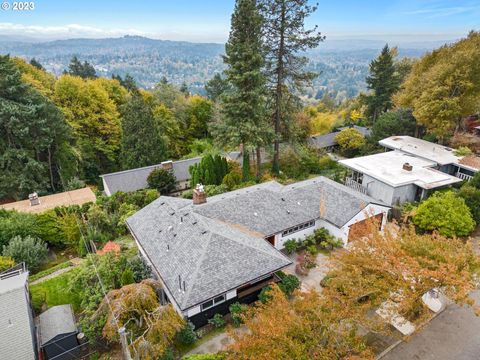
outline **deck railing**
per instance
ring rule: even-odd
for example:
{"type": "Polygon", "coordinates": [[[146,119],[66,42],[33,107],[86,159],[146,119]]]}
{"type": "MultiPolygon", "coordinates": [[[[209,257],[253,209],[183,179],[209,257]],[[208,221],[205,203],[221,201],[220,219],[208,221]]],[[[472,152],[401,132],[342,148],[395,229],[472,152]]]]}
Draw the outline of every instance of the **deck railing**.
{"type": "Polygon", "coordinates": [[[467,174],[461,173],[459,170],[456,174],[456,178],[457,177],[463,180],[469,181],[474,177],[472,176],[467,174]]]}
{"type": "Polygon", "coordinates": [[[366,188],[361,184],[349,177],[348,176],[345,180],[345,185],[363,194],[368,195],[367,192],[367,188],[366,188]]]}
{"type": "Polygon", "coordinates": [[[1,280],[14,276],[24,273],[27,269],[25,263],[22,262],[8,269],[1,272],[0,273],[0,280],[1,280]]]}

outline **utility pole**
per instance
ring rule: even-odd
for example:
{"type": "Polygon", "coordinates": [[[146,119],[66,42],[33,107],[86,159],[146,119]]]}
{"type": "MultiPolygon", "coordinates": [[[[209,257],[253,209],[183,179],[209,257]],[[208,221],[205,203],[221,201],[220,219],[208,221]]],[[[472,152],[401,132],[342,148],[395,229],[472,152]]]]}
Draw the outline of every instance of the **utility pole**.
{"type": "Polygon", "coordinates": [[[122,328],[119,328],[118,332],[120,336],[120,341],[121,343],[123,356],[124,360],[132,360],[128,346],[126,335],[126,331],[125,327],[120,327],[122,328]]]}

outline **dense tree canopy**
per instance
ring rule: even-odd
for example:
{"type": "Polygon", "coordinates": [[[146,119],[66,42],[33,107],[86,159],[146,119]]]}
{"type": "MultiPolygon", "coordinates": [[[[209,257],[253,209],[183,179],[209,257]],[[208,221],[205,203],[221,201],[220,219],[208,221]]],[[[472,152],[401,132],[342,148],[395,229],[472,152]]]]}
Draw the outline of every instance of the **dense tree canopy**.
{"type": "Polygon", "coordinates": [[[31,86],[22,81],[22,76],[15,64],[8,56],[0,56],[0,198],[20,199],[35,191],[41,193],[57,190],[61,181],[59,174],[60,162],[59,150],[68,139],[69,130],[60,111],[46,98],[31,86]]]}
{"type": "Polygon", "coordinates": [[[412,111],[408,109],[399,109],[397,110],[384,113],[380,115],[371,128],[372,131],[370,137],[371,141],[375,143],[382,139],[396,135],[405,135],[414,136],[416,128],[416,121],[412,114],[412,111]]]}
{"type": "Polygon", "coordinates": [[[121,137],[120,115],[117,109],[114,99],[110,97],[108,92],[103,86],[103,80],[86,80],[70,75],[64,75],[57,80],[55,87],[55,102],[62,110],[68,123],[73,129],[75,140],[75,147],[81,151],[84,176],[91,182],[95,183],[99,174],[111,171],[115,168],[120,147],[121,137]]]}
{"type": "Polygon", "coordinates": [[[167,159],[167,151],[164,138],[159,132],[159,128],[155,126],[155,120],[152,109],[145,101],[141,95],[132,95],[120,109],[122,115],[121,120],[122,134],[120,160],[123,168],[127,169],[140,167],[157,164],[167,159]]]}
{"type": "Polygon", "coordinates": [[[413,114],[419,123],[426,127],[428,131],[442,138],[448,137],[459,128],[462,118],[477,112],[480,104],[480,32],[471,32],[467,38],[450,45],[446,45],[427,54],[414,64],[411,72],[407,77],[400,92],[395,96],[395,102],[398,106],[409,107],[413,109],[413,114]]]}
{"type": "Polygon", "coordinates": [[[68,70],[65,71],[65,73],[73,76],[77,76],[82,78],[85,79],[89,79],[87,78],[93,79],[97,77],[96,72],[94,67],[86,61],[82,62],[76,57],[78,56],[73,56],[68,67],[68,70]]]}

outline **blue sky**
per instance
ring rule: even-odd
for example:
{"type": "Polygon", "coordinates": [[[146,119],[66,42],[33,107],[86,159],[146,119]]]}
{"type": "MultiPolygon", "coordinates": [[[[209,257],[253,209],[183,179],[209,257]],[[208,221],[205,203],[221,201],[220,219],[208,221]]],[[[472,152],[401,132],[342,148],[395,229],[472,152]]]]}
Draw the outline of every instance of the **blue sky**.
{"type": "MultiPolygon", "coordinates": [[[[234,5],[232,0],[106,0],[35,0],[35,9],[31,11],[0,10],[0,36],[17,35],[47,39],[82,37],[120,36],[126,34],[135,34],[164,39],[198,41],[223,42],[228,36],[230,16],[234,5]]],[[[480,9],[480,1],[460,0],[456,1],[430,0],[329,0],[319,0],[319,9],[308,21],[308,25],[318,25],[320,30],[330,39],[343,38],[358,38],[387,40],[394,39],[407,41],[451,39],[466,35],[470,29],[479,29],[480,9]]],[[[0,3],[6,1],[12,4],[13,0],[0,0],[0,3]]]]}

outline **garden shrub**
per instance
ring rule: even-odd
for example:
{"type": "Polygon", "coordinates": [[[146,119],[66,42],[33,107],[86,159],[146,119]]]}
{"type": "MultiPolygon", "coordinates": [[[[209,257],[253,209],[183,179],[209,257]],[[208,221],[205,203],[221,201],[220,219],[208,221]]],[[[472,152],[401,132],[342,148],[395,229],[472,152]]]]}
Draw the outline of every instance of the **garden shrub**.
{"type": "Polygon", "coordinates": [[[25,263],[30,271],[35,271],[46,258],[48,253],[47,246],[42,240],[29,236],[23,238],[20,236],[16,236],[10,241],[8,245],[3,247],[3,255],[13,258],[18,263],[25,262],[25,263]]]}
{"type": "Polygon", "coordinates": [[[458,193],[460,197],[462,197],[470,210],[473,218],[477,224],[480,224],[480,189],[473,186],[469,183],[462,186],[458,193]]]}
{"type": "Polygon", "coordinates": [[[151,272],[149,268],[138,255],[128,259],[128,263],[129,267],[133,272],[135,282],[139,282],[143,280],[151,277],[151,272]]]}
{"type": "Polygon", "coordinates": [[[222,315],[218,313],[208,320],[208,323],[212,325],[216,328],[221,328],[225,326],[225,320],[224,320],[222,315]]]}
{"type": "Polygon", "coordinates": [[[226,359],[226,355],[222,353],[216,353],[214,354],[210,353],[206,353],[202,354],[195,354],[183,356],[181,360],[224,360],[226,359]]]}
{"type": "Polygon", "coordinates": [[[24,238],[28,236],[39,238],[39,233],[37,225],[37,219],[36,215],[28,213],[22,213],[14,211],[9,211],[0,209],[0,249],[7,245],[11,239],[17,236],[24,238]]]}
{"type": "Polygon", "coordinates": [[[177,339],[181,344],[186,345],[190,345],[194,343],[195,343],[198,338],[197,334],[194,330],[194,325],[190,322],[186,322],[184,328],[180,330],[177,334],[177,339]]]}
{"type": "Polygon", "coordinates": [[[8,269],[14,266],[15,264],[15,260],[12,258],[8,256],[0,256],[0,272],[8,269]]]}
{"type": "Polygon", "coordinates": [[[84,188],[86,185],[85,181],[79,179],[78,177],[74,176],[68,180],[66,185],[64,188],[65,191],[69,191],[73,190],[80,189],[84,188]]]}
{"type": "Polygon", "coordinates": [[[132,270],[128,265],[121,274],[120,283],[122,287],[130,284],[135,283],[134,274],[132,270]]]}
{"type": "Polygon", "coordinates": [[[227,174],[226,174],[224,178],[223,177],[222,185],[226,186],[227,190],[231,190],[242,183],[242,175],[236,172],[231,172],[227,174]]]}
{"type": "Polygon", "coordinates": [[[232,303],[229,307],[233,324],[235,327],[239,327],[243,322],[243,317],[247,310],[248,310],[248,306],[244,304],[240,304],[239,302],[234,302],[236,303],[232,303]]]}
{"type": "Polygon", "coordinates": [[[437,192],[421,203],[418,207],[416,213],[413,217],[413,222],[420,229],[426,231],[437,231],[442,235],[449,237],[460,236],[468,236],[473,230],[476,224],[464,199],[458,196],[452,191],[446,191],[444,192],[437,192]]]}
{"type": "Polygon", "coordinates": [[[148,176],[147,179],[148,186],[153,189],[156,189],[161,195],[165,195],[171,193],[176,187],[176,179],[172,172],[167,170],[158,168],[153,170],[148,176]]]}
{"type": "Polygon", "coordinates": [[[258,296],[259,301],[263,303],[264,304],[268,303],[268,302],[272,297],[269,293],[272,289],[270,285],[268,285],[262,289],[258,296]]]}
{"type": "Polygon", "coordinates": [[[317,245],[311,245],[307,247],[306,250],[310,255],[315,256],[318,254],[318,250],[316,246],[317,245]]]}
{"type": "Polygon", "coordinates": [[[288,253],[286,254],[291,254],[295,252],[298,249],[299,245],[299,244],[296,239],[292,239],[285,241],[284,245],[285,251],[288,253]]]}
{"type": "Polygon", "coordinates": [[[289,274],[288,275],[281,272],[277,273],[277,274],[281,279],[281,280],[278,284],[279,288],[284,292],[286,296],[291,296],[295,290],[299,288],[300,286],[300,281],[295,275],[289,274]]]}

